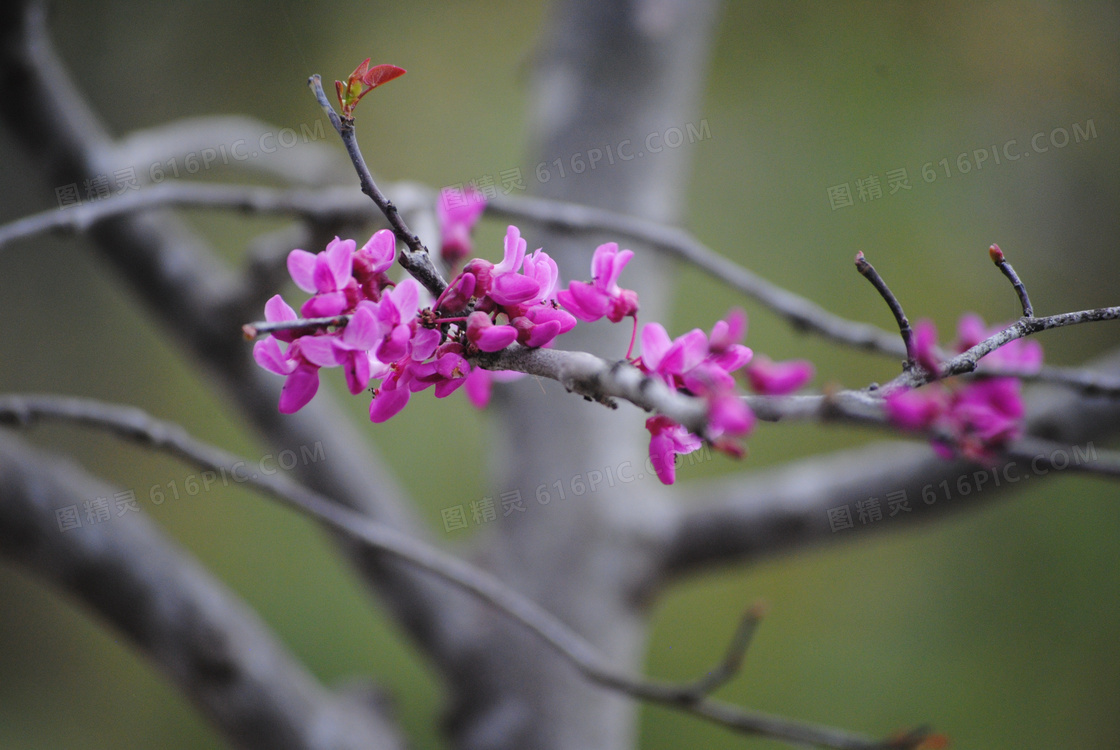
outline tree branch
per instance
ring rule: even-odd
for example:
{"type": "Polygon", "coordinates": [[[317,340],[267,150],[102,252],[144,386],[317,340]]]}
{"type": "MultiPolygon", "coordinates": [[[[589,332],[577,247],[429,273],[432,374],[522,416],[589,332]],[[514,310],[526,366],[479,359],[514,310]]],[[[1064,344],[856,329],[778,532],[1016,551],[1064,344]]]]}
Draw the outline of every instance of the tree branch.
{"type": "Polygon", "coordinates": [[[370,172],[360,151],[353,125],[353,120],[341,118],[334,110],[322,89],[320,75],[314,74],[309,79],[308,84],[322,109],[341,138],[359,178],[362,192],[369,196],[385,217],[398,240],[406,245],[409,251],[400,253],[398,259],[401,265],[437,299],[448,285],[433,264],[430,254],[417,235],[407,226],[398,209],[379,189],[370,172]]]}
{"type": "MultiPolygon", "coordinates": [[[[759,612],[749,611],[729,647],[727,655],[714,673],[718,676],[682,686],[635,677],[614,669],[592,644],[546,610],[486,572],[392,528],[369,519],[287,479],[283,474],[247,476],[244,481],[281,503],[365,545],[391,555],[452,584],[521,624],[575,666],[586,678],[599,685],[642,700],[673,707],[736,730],[791,742],[844,750],[873,750],[877,748],[917,746],[920,737],[906,744],[880,743],[842,731],[744,710],[708,699],[707,695],[737,672],[759,612]]],[[[195,439],[178,425],[154,419],[141,410],[79,398],[36,395],[0,396],[0,423],[27,428],[39,420],[57,420],[111,432],[117,436],[172,455],[205,471],[234,474],[234,467],[247,464],[243,459],[195,439]]]]}
{"type": "Polygon", "coordinates": [[[619,238],[627,237],[647,243],[653,248],[694,265],[715,279],[759,302],[786,319],[798,330],[810,331],[842,344],[898,358],[906,356],[906,352],[896,336],[872,325],[848,320],[829,312],[810,300],[765,280],[747,269],[714,252],[685,230],[598,208],[555,200],[525,196],[499,196],[487,203],[486,214],[510,218],[525,218],[544,226],[561,230],[602,231],[619,238]]]}
{"type": "MultiPolygon", "coordinates": [[[[323,394],[295,416],[280,415],[275,408],[281,384],[255,366],[238,330],[248,316],[242,286],[206,245],[171,214],[152,212],[141,215],[119,215],[96,223],[89,234],[104,256],[159,321],[219,378],[234,404],[249,416],[257,430],[279,448],[321,443],[332,460],[299,466],[297,470],[307,483],[377,519],[419,535],[423,528],[391,475],[350,420],[323,394]]],[[[0,9],[0,83],[5,94],[0,100],[0,116],[34,156],[43,162],[47,177],[63,184],[93,174],[112,172],[116,151],[113,142],[74,86],[48,40],[43,7],[32,3],[11,3],[0,9]]],[[[352,549],[366,579],[373,582],[405,629],[438,660],[446,664],[460,640],[455,631],[462,599],[448,599],[449,590],[382,556],[352,549]]]]}
{"type": "Polygon", "coordinates": [[[42,456],[8,435],[0,433],[0,554],[76,598],[131,640],[135,647],[171,680],[234,746],[247,750],[358,750],[404,748],[399,731],[386,720],[324,689],[284,648],[256,615],[163,534],[143,514],[130,512],[105,522],[64,530],[58,514],[72,508],[80,522],[83,499],[112,498],[116,491],[59,458],[42,456]]]}
{"type": "MultiPolygon", "coordinates": [[[[907,499],[911,510],[899,513],[908,521],[942,518],[946,513],[964,510],[998,499],[1027,476],[1053,476],[1052,457],[1061,455],[1067,458],[1080,454],[1086,460],[1079,466],[1070,460],[1063,471],[1086,469],[1103,455],[1106,463],[1114,466],[1115,457],[1098,449],[1094,443],[1120,431],[1120,401],[1059,391],[1036,389],[1027,400],[1027,436],[1015,448],[1012,455],[991,466],[938,458],[928,446],[905,443],[877,444],[786,464],[782,467],[747,476],[737,474],[695,487],[690,492],[696,503],[681,511],[666,556],[666,575],[677,576],[720,565],[786,553],[805,546],[848,540],[851,529],[833,529],[828,511],[871,498],[884,499],[887,493],[907,499]],[[953,491],[947,498],[942,487],[957,488],[960,483],[969,485],[970,495],[953,491]],[[935,493],[934,502],[928,502],[930,487],[935,493]]],[[[1093,368],[1111,372],[1120,369],[1120,353],[1095,363],[1093,368]]],[[[911,528],[907,522],[874,526],[883,531],[911,528]]]]}

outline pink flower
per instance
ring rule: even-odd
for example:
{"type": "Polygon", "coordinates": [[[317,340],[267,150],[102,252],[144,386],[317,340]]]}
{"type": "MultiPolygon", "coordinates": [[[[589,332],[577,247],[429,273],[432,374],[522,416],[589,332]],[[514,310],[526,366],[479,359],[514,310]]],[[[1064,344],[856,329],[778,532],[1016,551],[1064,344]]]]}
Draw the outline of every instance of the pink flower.
{"type": "Polygon", "coordinates": [[[409,341],[412,335],[410,324],[417,315],[421,290],[420,284],[413,279],[409,278],[404,280],[383,297],[379,303],[370,303],[375,305],[375,317],[378,325],[377,336],[378,342],[375,353],[378,360],[385,363],[395,362],[406,355],[409,341]]]}
{"type": "Polygon", "coordinates": [[[647,371],[658,376],[669,385],[675,388],[683,386],[683,375],[700,364],[708,354],[708,338],[701,329],[694,329],[674,340],[670,339],[664,327],[657,323],[651,323],[644,326],[641,333],[641,365],[647,371]]]}
{"type": "Polygon", "coordinates": [[[606,316],[611,322],[620,322],[624,317],[635,315],[638,310],[638,300],[636,292],[618,287],[617,280],[624,267],[634,255],[631,250],[619,250],[618,244],[612,242],[598,246],[592,258],[592,283],[572,281],[567,289],[557,292],[557,300],[577,318],[591,322],[606,316]]]}
{"type": "Polygon", "coordinates": [[[352,278],[353,256],[356,244],[353,240],[340,240],[337,236],[322,253],[313,254],[297,249],[289,254],[287,264],[289,272],[297,285],[303,290],[315,294],[300,308],[304,317],[327,317],[339,315],[358,300],[347,294],[350,286],[357,292],[357,282],[352,278]]]}
{"type": "Polygon", "coordinates": [[[467,339],[481,351],[488,352],[495,352],[505,348],[511,344],[517,339],[518,333],[517,329],[509,325],[495,325],[487,313],[475,311],[467,319],[467,339]]]}
{"type": "Polygon", "coordinates": [[[373,302],[363,301],[359,305],[346,327],[332,339],[335,356],[339,364],[343,369],[350,392],[356,395],[366,388],[371,377],[380,377],[387,370],[387,366],[372,357],[369,352],[377,340],[381,328],[375,316],[376,307],[373,302]]]}
{"type": "Polygon", "coordinates": [[[465,190],[445,189],[441,191],[437,205],[437,215],[441,231],[441,257],[451,267],[455,267],[473,251],[471,237],[473,229],[486,207],[486,199],[481,193],[469,185],[465,190]]]}
{"type": "MultiPolygon", "coordinates": [[[[745,437],[753,428],[755,416],[746,403],[735,391],[735,384],[731,372],[740,368],[750,361],[753,353],[740,343],[746,329],[746,316],[741,310],[732,310],[726,319],[716,322],[710,338],[701,329],[694,329],[675,339],[670,339],[663,326],[654,322],[644,326],[641,333],[642,354],[638,361],[639,368],[660,379],[671,387],[704,398],[708,403],[707,436],[717,449],[739,456],[743,452],[734,438],[745,437]]],[[[700,438],[666,417],[660,415],[646,422],[651,434],[651,457],[660,480],[671,484],[674,476],[671,460],[672,455],[693,450],[700,445],[700,438]]]]}
{"type": "Polygon", "coordinates": [[[650,462],[662,484],[671,485],[675,482],[675,458],[677,454],[687,454],[699,448],[702,441],[696,436],[690,433],[682,426],[662,415],[657,415],[646,420],[646,427],[651,435],[649,450],[650,462]]]}
{"type": "Polygon", "coordinates": [[[393,263],[396,252],[396,238],[392,231],[384,229],[375,233],[366,244],[353,255],[353,275],[365,298],[375,302],[380,300],[382,291],[392,284],[386,273],[393,263]]]}
{"type": "MultiPolygon", "coordinates": [[[[1023,338],[1010,341],[987,355],[978,362],[977,371],[982,371],[985,364],[990,368],[1004,368],[1024,374],[1035,374],[1041,369],[1043,358],[1042,347],[1038,341],[1023,338]]],[[[968,313],[962,316],[958,324],[958,338],[953,347],[959,352],[963,352],[1002,330],[1006,326],[987,327],[979,316],[973,313],[968,313]]]]}
{"type": "Polygon", "coordinates": [[[893,424],[905,430],[920,431],[930,428],[935,422],[949,407],[942,388],[929,386],[917,389],[902,388],[889,393],[885,398],[885,406],[888,417],[893,424]]]}
{"type": "Polygon", "coordinates": [[[932,432],[933,447],[941,457],[951,458],[958,453],[969,459],[983,462],[991,459],[996,451],[1019,437],[1024,410],[1018,380],[1010,377],[994,377],[969,382],[956,388],[939,381],[916,389],[900,389],[885,396],[885,407],[888,419],[903,430],[932,432]]]}
{"type": "Polygon", "coordinates": [[[476,276],[469,272],[464,272],[456,276],[440,296],[435,305],[435,309],[445,311],[449,313],[457,313],[466,309],[475,292],[477,284],[476,276]]]}
{"type": "Polygon", "coordinates": [[[370,405],[369,414],[372,423],[383,423],[397,414],[407,405],[411,394],[407,387],[397,387],[395,382],[392,388],[384,386],[376,391],[370,405]]]}
{"type": "Polygon", "coordinates": [[[469,373],[464,384],[464,390],[470,402],[478,409],[485,409],[488,405],[491,397],[493,382],[511,382],[526,377],[524,373],[513,371],[490,371],[476,366],[469,373]]]}
{"type": "Polygon", "coordinates": [[[541,283],[535,278],[519,273],[525,258],[527,243],[521,236],[516,226],[510,225],[507,230],[504,246],[504,254],[503,261],[493,266],[491,273],[490,287],[487,293],[496,303],[502,306],[517,305],[537,298],[541,291],[541,283]]]}
{"type": "Polygon", "coordinates": [[[732,390],[720,390],[707,397],[709,403],[708,416],[709,436],[714,439],[724,435],[735,437],[741,437],[747,435],[754,428],[755,416],[742,397],[732,390]]]}
{"type": "Polygon", "coordinates": [[[794,360],[783,362],[774,362],[761,354],[753,360],[746,370],[747,379],[754,391],[763,395],[786,395],[799,389],[813,377],[814,371],[813,365],[805,360],[794,360]]]}
{"type": "MultiPolygon", "coordinates": [[[[318,388],[318,366],[302,356],[299,343],[291,343],[295,338],[292,330],[282,330],[259,341],[254,345],[253,356],[258,365],[271,372],[285,376],[278,407],[280,412],[288,414],[296,412],[311,400],[318,388]],[[290,342],[287,352],[280,349],[279,341],[290,342]]],[[[274,295],[265,305],[266,319],[270,322],[280,322],[298,319],[295,311],[285,303],[280,295],[274,295]]]]}
{"type": "Polygon", "coordinates": [[[931,320],[922,319],[915,324],[911,341],[912,350],[911,355],[916,362],[932,375],[937,375],[941,369],[941,363],[936,351],[938,334],[935,325],[931,320]]]}
{"type": "Polygon", "coordinates": [[[290,345],[286,353],[282,351],[276,338],[270,336],[254,344],[253,355],[255,360],[262,368],[286,377],[281,392],[278,408],[281,413],[289,414],[294,413],[307,404],[316,393],[319,383],[318,374],[319,366],[309,361],[301,355],[298,342],[290,345]]]}

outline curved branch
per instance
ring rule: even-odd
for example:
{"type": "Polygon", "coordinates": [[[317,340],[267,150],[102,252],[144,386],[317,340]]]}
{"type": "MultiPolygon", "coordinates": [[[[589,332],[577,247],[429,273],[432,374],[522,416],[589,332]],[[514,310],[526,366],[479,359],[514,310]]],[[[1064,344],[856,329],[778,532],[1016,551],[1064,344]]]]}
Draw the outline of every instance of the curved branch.
{"type": "Polygon", "coordinates": [[[356,750],[404,748],[403,738],[388,721],[323,688],[283,646],[253,612],[141,514],[129,512],[108,521],[70,529],[59,521],[72,511],[80,522],[83,516],[83,499],[120,497],[119,493],[63,460],[38,454],[13,437],[0,433],[0,555],[73,596],[122,633],[183,692],[234,746],[247,750],[356,750]]]}
{"type": "MultiPolygon", "coordinates": [[[[247,314],[243,283],[232,275],[211,249],[172,214],[149,212],[142,215],[120,215],[95,223],[89,234],[105,258],[150,310],[224,385],[233,403],[249,416],[258,432],[277,445],[289,447],[322,443],[331,461],[306,464],[298,469],[302,478],[337,499],[392,525],[421,534],[423,528],[397,484],[353,424],[324,394],[294,417],[284,417],[276,411],[279,383],[255,366],[238,332],[247,314]]],[[[32,3],[11,3],[0,7],[0,117],[32,154],[43,162],[47,175],[62,185],[91,174],[112,173],[117,150],[101,122],[87,105],[54,52],[47,34],[43,7],[32,3]]],[[[440,660],[459,642],[454,631],[458,601],[447,601],[447,589],[382,556],[354,549],[357,563],[410,634],[440,660]]]]}
{"type": "Polygon", "coordinates": [[[874,326],[848,320],[829,312],[810,300],[769,282],[734,262],[714,252],[685,230],[583,205],[526,196],[500,196],[487,203],[486,214],[514,218],[526,218],[542,225],[565,230],[602,231],[644,242],[654,248],[692,264],[716,279],[756,300],[789,321],[796,329],[810,331],[846,345],[899,358],[906,358],[905,348],[897,336],[874,326]]]}
{"type": "MultiPolygon", "coordinates": [[[[880,743],[842,731],[741,709],[709,699],[706,695],[728,679],[729,673],[739,669],[753,623],[749,612],[718,669],[719,678],[682,685],[654,681],[620,672],[591,643],[545,609],[486,572],[410,536],[365,517],[291,481],[279,474],[246,477],[245,483],[355,541],[391,555],[458,587],[524,626],[596,684],[642,700],[669,706],[736,730],[802,744],[846,750],[876,750],[880,748],[917,746],[922,737],[910,736],[902,742],[880,743]]],[[[176,424],[156,420],[138,409],[78,398],[36,395],[0,396],[0,422],[24,428],[40,420],[58,420],[104,430],[174,456],[206,471],[233,473],[233,467],[246,463],[236,456],[197,440],[176,424]]]]}
{"type": "MultiPolygon", "coordinates": [[[[1066,459],[1079,454],[1085,457],[1084,465],[1068,465],[1066,469],[1110,469],[1096,473],[1114,475],[1115,457],[1100,451],[1093,443],[1116,434],[1120,427],[1120,401],[1038,389],[1027,400],[1027,435],[1007,458],[990,467],[963,461],[946,461],[936,456],[928,446],[909,443],[875,444],[826,456],[817,456],[754,475],[733,475],[691,489],[695,504],[681,511],[673,538],[667,549],[665,575],[678,576],[707,568],[786,553],[805,546],[846,540],[853,529],[834,526],[830,512],[874,497],[887,509],[887,495],[906,499],[910,510],[897,514],[909,521],[937,519],[949,512],[970,509],[1003,496],[1027,476],[1053,476],[1050,457],[1062,450],[1066,459]],[[961,482],[969,486],[969,495],[953,491],[947,498],[943,487],[957,488],[961,482]]],[[[1120,369],[1120,353],[1093,364],[1095,369],[1112,373],[1120,369]]],[[[885,531],[910,528],[909,522],[865,527],[885,531]]]]}
{"type": "Polygon", "coordinates": [[[345,172],[346,163],[334,149],[313,139],[325,138],[326,133],[321,121],[298,124],[302,142],[295,148],[278,148],[274,145],[282,129],[272,124],[241,115],[217,115],[182,119],[129,133],[116,142],[114,156],[119,166],[132,165],[140,181],[147,181],[158,166],[164,174],[171,169],[169,162],[184,163],[191,154],[208,168],[221,160],[221,164],[270,174],[293,184],[324,185],[337,182],[345,172]]]}

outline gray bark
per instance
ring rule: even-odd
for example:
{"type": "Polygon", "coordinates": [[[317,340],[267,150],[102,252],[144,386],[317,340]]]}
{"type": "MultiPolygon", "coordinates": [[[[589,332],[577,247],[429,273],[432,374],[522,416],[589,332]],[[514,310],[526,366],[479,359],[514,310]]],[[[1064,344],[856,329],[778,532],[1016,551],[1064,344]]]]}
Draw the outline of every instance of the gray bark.
{"type": "Polygon", "coordinates": [[[182,691],[235,747],[251,750],[391,750],[405,747],[396,727],[371,707],[324,689],[274,637],[260,619],[142,514],[130,512],[118,516],[111,499],[117,491],[57,456],[41,455],[7,433],[0,433],[0,559],[6,559],[80,602],[120,632],[182,691]],[[55,512],[73,505],[82,519],[84,501],[99,497],[110,499],[111,519],[74,528],[61,526],[55,512]]]}
{"type": "MultiPolygon", "coordinates": [[[[520,490],[526,509],[503,518],[479,559],[514,587],[533,598],[592,641],[620,667],[639,672],[646,632],[645,607],[673,517],[666,492],[651,475],[632,483],[602,481],[595,491],[578,496],[571,490],[574,478],[587,484],[589,473],[628,464],[641,474],[648,441],[643,412],[625,406],[618,412],[568,396],[555,384],[525,378],[498,395],[499,415],[494,433],[498,492],[520,490]],[[543,484],[552,500],[540,505],[535,493],[543,484]],[[564,485],[566,498],[560,500],[556,481],[564,485]]],[[[598,2],[573,0],[556,5],[537,64],[530,121],[537,144],[532,164],[544,162],[553,176],[539,187],[541,194],[669,223],[680,220],[690,156],[688,147],[606,163],[574,175],[571,157],[630,141],[628,155],[644,151],[646,135],[697,122],[697,94],[702,88],[716,12],[715,2],[598,2]],[[555,160],[560,158],[566,176],[561,178],[555,160]]],[[[476,633],[478,656],[453,673],[452,730],[455,746],[464,750],[626,748],[635,744],[634,702],[589,685],[568,666],[534,640],[487,614],[476,633]]],[[[632,247],[638,255],[624,271],[623,286],[639,291],[642,320],[663,320],[669,303],[669,261],[640,247],[632,247]]],[[[563,279],[588,279],[595,241],[521,227],[531,249],[542,246],[557,259],[563,279]]],[[[605,322],[576,327],[560,346],[621,360],[632,330],[628,320],[616,325],[605,322]]]]}

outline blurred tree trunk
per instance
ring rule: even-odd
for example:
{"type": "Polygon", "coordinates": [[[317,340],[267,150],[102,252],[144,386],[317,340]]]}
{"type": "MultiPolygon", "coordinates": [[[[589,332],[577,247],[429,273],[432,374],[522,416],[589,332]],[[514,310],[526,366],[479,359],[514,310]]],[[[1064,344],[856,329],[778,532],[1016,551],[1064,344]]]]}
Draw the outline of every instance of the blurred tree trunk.
{"type": "MultiPolygon", "coordinates": [[[[657,479],[645,472],[648,438],[642,413],[625,404],[619,412],[573,399],[555,383],[526,378],[497,393],[498,417],[494,443],[496,494],[520,492],[524,511],[512,511],[497,524],[496,537],[484,543],[481,563],[569,623],[624,668],[640,672],[646,632],[646,605],[658,584],[660,564],[674,511],[657,479]]],[[[716,2],[564,0],[555,7],[536,64],[531,117],[536,154],[525,182],[543,196],[588,204],[666,223],[680,221],[688,173],[689,147],[665,148],[660,139],[667,129],[699,123],[697,109],[716,20],[716,2]],[[647,152],[646,137],[657,133],[651,144],[660,152],[647,152]]],[[[454,677],[451,728],[455,746],[464,750],[618,750],[635,746],[635,708],[632,701],[588,684],[574,669],[520,629],[486,611],[478,629],[477,658],[461,665],[454,677]]],[[[670,304],[669,262],[635,246],[639,257],[626,268],[621,285],[639,291],[642,321],[664,320],[670,304]]],[[[589,279],[594,241],[522,227],[531,250],[542,245],[558,260],[562,279],[589,279]]],[[[630,321],[582,325],[566,336],[562,346],[621,360],[631,336],[630,321]]]]}

